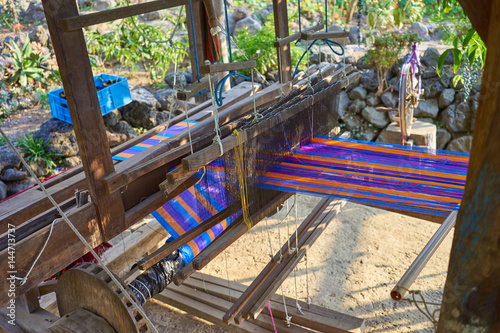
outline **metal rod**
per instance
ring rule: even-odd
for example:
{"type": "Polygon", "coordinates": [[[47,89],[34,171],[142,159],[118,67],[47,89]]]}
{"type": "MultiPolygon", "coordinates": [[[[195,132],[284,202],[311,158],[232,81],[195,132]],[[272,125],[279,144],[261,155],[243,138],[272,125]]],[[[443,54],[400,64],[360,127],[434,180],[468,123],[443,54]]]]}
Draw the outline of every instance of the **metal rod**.
{"type": "Polygon", "coordinates": [[[407,293],[409,289],[429,260],[433,255],[444,239],[455,225],[457,215],[458,211],[454,209],[433,236],[397,284],[391,292],[391,298],[397,301],[401,300],[403,296],[407,293]]]}

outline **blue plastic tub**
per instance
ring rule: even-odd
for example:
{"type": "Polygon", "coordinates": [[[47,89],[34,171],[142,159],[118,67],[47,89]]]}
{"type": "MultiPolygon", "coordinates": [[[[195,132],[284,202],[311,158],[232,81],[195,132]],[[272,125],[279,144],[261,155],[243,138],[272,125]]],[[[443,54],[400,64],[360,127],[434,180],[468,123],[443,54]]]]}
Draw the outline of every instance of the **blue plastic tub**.
{"type": "MultiPolygon", "coordinates": [[[[94,75],[95,84],[98,89],[97,93],[101,110],[103,116],[120,107],[124,106],[132,101],[127,78],[105,74],[94,75]],[[103,88],[103,82],[106,82],[110,80],[118,81],[108,86],[103,88]]],[[[58,89],[50,92],[49,91],[48,96],[51,109],[51,113],[53,117],[72,124],[72,122],[67,101],[65,98],[60,97],[60,93],[63,92],[63,88],[58,89]]]]}

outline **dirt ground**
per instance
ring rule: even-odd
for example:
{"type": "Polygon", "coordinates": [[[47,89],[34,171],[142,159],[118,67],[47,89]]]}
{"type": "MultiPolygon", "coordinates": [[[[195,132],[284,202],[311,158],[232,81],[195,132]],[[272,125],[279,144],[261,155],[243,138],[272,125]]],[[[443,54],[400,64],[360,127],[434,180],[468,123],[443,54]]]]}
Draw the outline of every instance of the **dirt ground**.
{"type": "MultiPolygon", "coordinates": [[[[365,332],[433,332],[432,323],[421,314],[415,306],[403,301],[399,303],[391,300],[389,294],[393,287],[439,226],[433,223],[348,202],[308,252],[308,272],[306,276],[305,261],[300,262],[296,271],[298,297],[303,300],[307,296],[306,277],[309,284],[309,293],[313,303],[337,311],[365,319],[365,332]]],[[[249,285],[268,262],[270,252],[269,235],[274,252],[278,249],[279,227],[281,232],[281,243],[285,242],[288,226],[291,234],[295,229],[294,214],[292,210],[291,219],[277,227],[276,215],[268,219],[269,228],[263,221],[227,249],[227,264],[224,252],[201,272],[249,285]]],[[[146,304],[145,309],[160,332],[229,332],[226,328],[219,327],[154,301],[146,304]]],[[[425,268],[411,289],[422,291],[427,302],[440,303],[445,281],[452,236],[449,235],[425,268]]],[[[299,224],[320,199],[309,196],[298,196],[298,218],[299,224]]],[[[283,285],[283,293],[290,298],[296,298],[295,281],[293,272],[283,285]]],[[[285,216],[286,204],[280,215],[285,216]]],[[[292,197],[289,201],[290,208],[293,202],[292,197]]],[[[292,318],[296,309],[291,309],[292,318]]],[[[431,311],[437,307],[430,306],[431,311]]]]}

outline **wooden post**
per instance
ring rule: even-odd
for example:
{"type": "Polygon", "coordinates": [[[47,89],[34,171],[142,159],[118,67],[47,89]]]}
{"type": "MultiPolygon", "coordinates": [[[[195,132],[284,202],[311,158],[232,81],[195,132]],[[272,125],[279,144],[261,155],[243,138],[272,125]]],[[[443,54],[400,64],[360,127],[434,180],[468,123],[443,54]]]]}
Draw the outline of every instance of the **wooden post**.
{"type": "MultiPolygon", "coordinates": [[[[288,19],[287,8],[287,4],[286,0],[273,0],[273,12],[275,23],[275,28],[276,38],[282,39],[289,35],[288,19]]],[[[288,44],[277,47],[278,64],[280,64],[279,69],[280,75],[279,79],[281,84],[291,81],[292,77],[292,70],[290,49],[290,45],[288,44]],[[281,62],[280,59],[280,54],[281,56],[281,62]]]]}
{"type": "MultiPolygon", "coordinates": [[[[500,261],[498,260],[500,251],[500,157],[498,146],[500,139],[500,73],[500,64],[497,59],[500,55],[500,48],[496,43],[500,38],[500,26],[497,22],[500,12],[500,2],[494,0],[491,6],[488,35],[488,54],[482,80],[481,92],[465,192],[457,219],[440,317],[438,332],[500,332],[500,261]]],[[[487,9],[475,7],[480,11],[487,9]]]]}
{"type": "Polygon", "coordinates": [[[62,80],[79,148],[80,154],[88,183],[91,196],[99,218],[101,232],[104,239],[108,239],[107,235],[116,234],[126,229],[123,205],[120,193],[107,194],[102,181],[104,177],[115,171],[107,138],[87,50],[82,29],[64,33],[61,26],[61,19],[79,14],[76,0],[43,0],[43,6],[62,80]]]}
{"type": "Polygon", "coordinates": [[[352,0],[349,7],[346,19],[346,24],[349,24],[354,14],[358,1],[359,0],[352,0]]]}

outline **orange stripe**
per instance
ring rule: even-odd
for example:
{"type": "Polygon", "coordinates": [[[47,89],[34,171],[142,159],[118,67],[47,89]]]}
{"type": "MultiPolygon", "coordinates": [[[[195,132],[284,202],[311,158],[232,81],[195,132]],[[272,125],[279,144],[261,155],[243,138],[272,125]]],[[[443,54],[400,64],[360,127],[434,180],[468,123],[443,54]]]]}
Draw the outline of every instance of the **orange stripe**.
{"type": "Polygon", "coordinates": [[[193,209],[180,197],[180,196],[176,198],[178,203],[187,211],[189,215],[195,219],[198,224],[202,223],[203,221],[193,209]]]}
{"type": "Polygon", "coordinates": [[[194,257],[196,257],[200,252],[200,250],[198,246],[194,240],[192,240],[188,242],[187,245],[192,249],[194,257]]]}
{"type": "Polygon", "coordinates": [[[180,226],[163,207],[160,207],[157,211],[165,220],[177,233],[179,236],[183,235],[186,231],[180,227],[180,226]]]}

